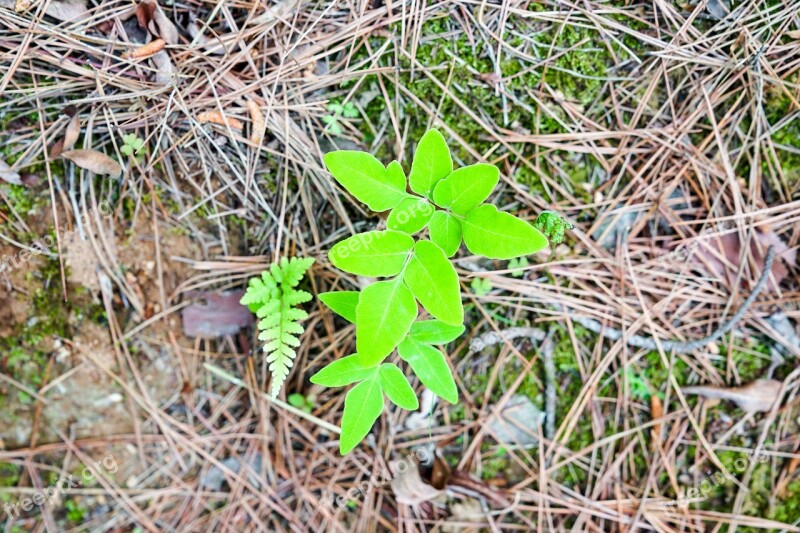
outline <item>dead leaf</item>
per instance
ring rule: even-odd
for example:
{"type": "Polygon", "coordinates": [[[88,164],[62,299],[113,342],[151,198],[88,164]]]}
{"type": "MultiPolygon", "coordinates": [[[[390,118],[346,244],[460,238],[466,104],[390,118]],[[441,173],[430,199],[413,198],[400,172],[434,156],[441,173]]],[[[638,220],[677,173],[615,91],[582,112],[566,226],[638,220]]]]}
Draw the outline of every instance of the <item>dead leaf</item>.
{"type": "Polygon", "coordinates": [[[391,482],[391,486],[395,494],[398,503],[406,505],[417,505],[432,500],[440,495],[442,491],[437,489],[426,483],[422,480],[419,469],[416,464],[411,464],[407,461],[393,461],[390,466],[395,475],[391,482]]]}
{"type": "Polygon", "coordinates": [[[478,527],[468,527],[462,524],[483,524],[487,519],[480,502],[476,499],[472,498],[468,498],[461,503],[455,503],[450,506],[451,513],[448,522],[452,522],[459,525],[443,524],[442,531],[446,533],[477,533],[483,530],[478,527]]]}
{"type": "Polygon", "coordinates": [[[166,15],[159,5],[157,3],[153,15],[150,27],[150,31],[161,38],[169,44],[174,45],[179,42],[179,35],[177,27],[174,24],[166,15]],[[157,27],[157,32],[153,31],[152,23],[157,27]]]}
{"type": "Polygon", "coordinates": [[[158,85],[165,86],[170,85],[173,81],[175,72],[176,72],[168,53],[163,49],[152,56],[151,60],[156,68],[156,72],[154,80],[158,85]]]}
{"type": "Polygon", "coordinates": [[[502,444],[530,447],[538,445],[537,432],[537,427],[544,423],[545,414],[537,408],[527,396],[521,395],[516,395],[507,401],[501,412],[489,421],[489,428],[493,436],[502,444]]]}
{"type": "Polygon", "coordinates": [[[794,39],[800,39],[800,30],[792,30],[794,31],[790,31],[786,32],[786,34],[789,38],[794,39]]]}
{"type": "Polygon", "coordinates": [[[254,316],[247,307],[243,306],[239,303],[243,295],[243,291],[233,291],[223,292],[216,291],[196,294],[198,301],[184,308],[181,313],[184,333],[187,337],[193,337],[213,338],[236,334],[240,329],[250,326],[254,321],[254,316]]]}
{"type": "Polygon", "coordinates": [[[770,411],[778,398],[782,386],[781,382],[774,380],[757,380],[740,387],[694,386],[680,388],[684,394],[695,394],[710,398],[733,401],[743,410],[748,413],[765,412],[770,411]]]}
{"type": "Polygon", "coordinates": [[[13,171],[11,167],[0,158],[0,179],[9,183],[17,185],[22,185],[22,182],[20,176],[17,172],[13,171]]]}
{"type": "Polygon", "coordinates": [[[153,18],[156,6],[151,2],[139,2],[135,9],[135,13],[138,26],[142,29],[147,30],[153,18]]]}
{"type": "MultiPolygon", "coordinates": [[[[730,286],[735,282],[742,257],[742,246],[738,232],[733,232],[718,237],[714,236],[702,236],[693,246],[695,253],[691,254],[694,262],[703,265],[719,277],[726,279],[730,286]]],[[[765,289],[774,292],[779,284],[789,274],[781,259],[793,265],[798,255],[796,249],[790,249],[771,229],[763,230],[758,229],[752,234],[756,237],[749,242],[749,246],[757,271],[753,277],[752,284],[757,280],[764,265],[767,248],[771,245],[775,247],[776,257],[772,269],[772,279],[768,280],[765,289]]],[[[748,289],[748,280],[743,277],[741,283],[748,289]]]]}
{"type": "Polygon", "coordinates": [[[96,150],[90,149],[81,149],[77,150],[65,151],[60,156],[72,162],[79,167],[94,173],[102,175],[107,175],[117,178],[122,172],[122,168],[117,162],[108,156],[96,150]]]}
{"type": "Polygon", "coordinates": [[[135,49],[128,51],[122,56],[127,59],[139,59],[149,57],[155,54],[163,49],[166,43],[163,39],[156,39],[148,43],[135,49]]]}
{"type": "Polygon", "coordinates": [[[248,99],[246,103],[252,122],[252,129],[249,141],[255,145],[260,145],[263,139],[263,135],[265,128],[265,122],[263,113],[257,103],[248,99]]]}
{"type": "Polygon", "coordinates": [[[201,124],[210,123],[226,126],[227,125],[234,129],[242,130],[244,126],[243,121],[231,117],[227,117],[218,111],[209,111],[198,114],[197,119],[201,124]]]}
{"type": "MultiPolygon", "coordinates": [[[[660,398],[655,394],[650,395],[651,413],[651,419],[655,421],[661,419],[663,416],[663,404],[660,398]]],[[[658,440],[660,436],[662,424],[658,422],[653,428],[652,433],[654,440],[658,440]]]]}
{"type": "Polygon", "coordinates": [[[66,151],[70,150],[78,139],[81,131],[80,120],[79,114],[75,113],[72,117],[66,129],[62,146],[62,151],[66,151]]]}
{"type": "MultiPolygon", "coordinates": [[[[69,21],[77,19],[84,15],[88,11],[85,0],[51,0],[47,5],[45,12],[46,15],[62,21],[69,21]]],[[[12,8],[18,13],[28,12],[33,8],[38,8],[34,0],[0,0],[0,7],[12,8]]]]}

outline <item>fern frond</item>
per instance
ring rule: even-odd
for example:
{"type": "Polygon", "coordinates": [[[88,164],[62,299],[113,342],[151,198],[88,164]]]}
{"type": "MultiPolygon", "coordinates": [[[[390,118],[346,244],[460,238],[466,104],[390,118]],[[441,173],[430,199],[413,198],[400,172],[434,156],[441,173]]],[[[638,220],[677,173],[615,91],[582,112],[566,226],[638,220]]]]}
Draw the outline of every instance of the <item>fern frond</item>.
{"type": "Polygon", "coordinates": [[[271,394],[273,398],[277,396],[293,365],[296,354],[295,348],[300,346],[299,336],[305,330],[299,322],[308,318],[308,312],[295,306],[311,300],[311,295],[307,292],[295,288],[300,282],[308,269],[314,262],[314,258],[283,258],[273,264],[258,277],[251,279],[247,289],[240,303],[247,306],[261,319],[258,323],[259,339],[264,341],[265,360],[272,375],[271,394]]]}

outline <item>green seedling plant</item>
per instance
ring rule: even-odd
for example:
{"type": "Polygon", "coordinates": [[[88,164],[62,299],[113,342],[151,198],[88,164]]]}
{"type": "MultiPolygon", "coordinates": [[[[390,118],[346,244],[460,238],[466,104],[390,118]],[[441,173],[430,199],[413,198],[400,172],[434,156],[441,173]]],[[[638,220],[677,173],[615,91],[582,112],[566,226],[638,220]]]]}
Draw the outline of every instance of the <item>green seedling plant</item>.
{"type": "Polygon", "coordinates": [[[313,262],[314,258],[284,258],[273,264],[258,277],[252,278],[240,303],[248,307],[260,320],[257,325],[259,332],[259,340],[265,341],[264,349],[266,356],[266,362],[272,375],[271,394],[273,398],[277,398],[296,356],[296,349],[300,344],[298,337],[305,330],[300,323],[308,317],[307,312],[297,306],[311,300],[311,294],[296,288],[313,262]]]}
{"type": "MultiPolygon", "coordinates": [[[[524,276],[524,269],[530,265],[530,264],[526,257],[522,257],[516,258],[510,260],[508,264],[508,269],[512,270],[511,275],[513,277],[520,278],[524,276]]],[[[541,228],[536,228],[540,229],[541,232],[541,228]]]]}
{"type": "Polygon", "coordinates": [[[402,409],[417,410],[420,403],[403,369],[387,359],[394,350],[424,386],[449,403],[458,403],[458,391],[446,357],[439,347],[457,339],[465,330],[460,280],[451,260],[463,243],[472,254],[492,259],[507,260],[532,254],[548,247],[547,239],[536,227],[486,202],[500,180],[498,167],[480,163],[455,169],[444,137],[436,130],[428,130],[417,146],[408,176],[396,160],[385,166],[369,153],[357,151],[337,151],[326,154],[324,162],[336,182],[375,213],[388,211],[387,230],[366,232],[349,237],[333,246],[328,255],[333,266],[356,276],[379,278],[362,290],[329,292],[318,295],[323,303],[356,326],[356,353],[331,362],[310,379],[313,383],[329,387],[352,386],[345,397],[339,453],[347,454],[366,436],[384,409],[385,397],[402,409]],[[420,320],[420,306],[429,317],[420,320]]]}
{"type": "Polygon", "coordinates": [[[125,134],[122,139],[124,144],[120,147],[120,151],[123,155],[130,156],[137,154],[143,148],[144,144],[144,140],[140,138],[134,134],[125,134]]]}
{"type": "Polygon", "coordinates": [[[558,213],[553,211],[543,211],[537,218],[533,225],[549,239],[551,243],[560,244],[564,239],[566,231],[574,228],[574,226],[558,213]]]}
{"type": "Polygon", "coordinates": [[[484,296],[490,292],[494,288],[491,282],[488,278],[476,277],[471,281],[470,287],[474,293],[478,296],[484,296]]]}
{"type": "Polygon", "coordinates": [[[355,118],[359,116],[359,112],[352,102],[348,102],[344,104],[337,102],[331,102],[327,108],[330,114],[323,116],[322,119],[326,126],[326,131],[334,135],[341,135],[342,131],[343,131],[340,122],[340,117],[351,118],[355,118]]]}
{"type": "Polygon", "coordinates": [[[288,395],[287,400],[289,404],[307,413],[311,413],[316,406],[316,400],[315,396],[311,395],[307,396],[307,397],[302,394],[296,393],[288,395]]]}

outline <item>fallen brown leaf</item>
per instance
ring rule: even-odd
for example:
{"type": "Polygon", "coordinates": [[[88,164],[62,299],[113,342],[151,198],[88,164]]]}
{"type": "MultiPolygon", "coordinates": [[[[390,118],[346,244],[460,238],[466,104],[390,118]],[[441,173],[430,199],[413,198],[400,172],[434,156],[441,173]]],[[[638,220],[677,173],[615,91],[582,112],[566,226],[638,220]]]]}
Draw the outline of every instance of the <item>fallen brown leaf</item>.
{"type": "Polygon", "coordinates": [[[252,122],[252,129],[249,141],[255,145],[260,145],[263,138],[265,127],[265,122],[263,113],[257,103],[248,99],[246,103],[252,122]]]}
{"type": "Polygon", "coordinates": [[[164,40],[167,44],[174,45],[179,42],[179,35],[177,27],[174,24],[166,15],[159,5],[154,2],[156,6],[152,16],[152,20],[149,26],[150,31],[164,40]]]}
{"type": "Polygon", "coordinates": [[[144,30],[148,29],[153,17],[156,7],[155,3],[147,1],[137,3],[135,10],[135,14],[138,26],[144,30]]]}
{"type": "Polygon", "coordinates": [[[0,179],[9,183],[18,185],[22,185],[22,182],[18,173],[12,170],[10,166],[4,161],[0,159],[0,179]]]}
{"type": "Polygon", "coordinates": [[[210,123],[216,124],[224,126],[229,126],[235,129],[242,130],[244,126],[243,122],[235,118],[227,117],[218,111],[209,111],[198,114],[197,119],[201,124],[210,123]]]}
{"type": "MultiPolygon", "coordinates": [[[[657,395],[653,394],[650,396],[651,412],[651,419],[655,421],[661,419],[663,416],[663,404],[660,398],[657,395]]],[[[652,433],[654,440],[658,440],[660,436],[662,424],[660,423],[653,426],[652,433]]]]}
{"type": "Polygon", "coordinates": [[[417,505],[431,500],[440,495],[442,491],[433,487],[422,480],[418,467],[413,464],[409,465],[405,463],[406,469],[400,472],[401,461],[396,461],[391,464],[395,476],[390,483],[395,495],[398,503],[406,505],[417,505]]]}
{"type": "Polygon", "coordinates": [[[152,56],[151,60],[156,68],[156,72],[154,80],[158,85],[166,86],[171,84],[175,73],[175,69],[168,54],[165,50],[161,50],[152,56]]]}
{"type": "MultiPolygon", "coordinates": [[[[738,269],[742,260],[742,245],[738,233],[733,232],[717,237],[712,236],[700,239],[697,244],[696,253],[692,254],[692,259],[697,263],[705,266],[718,276],[726,280],[732,285],[737,278],[738,269]]],[[[795,249],[791,249],[770,229],[763,231],[757,229],[753,234],[755,238],[749,241],[749,248],[757,268],[756,279],[764,265],[766,252],[769,246],[774,246],[777,257],[773,264],[771,273],[773,279],[768,280],[765,290],[776,291],[777,287],[789,272],[780,259],[792,264],[796,261],[797,253],[795,249]]],[[[748,280],[743,278],[740,283],[747,284],[748,280]]]]}
{"type": "Polygon", "coordinates": [[[71,118],[66,128],[62,147],[62,151],[68,151],[72,148],[79,137],[81,131],[80,118],[79,114],[75,113],[71,118]]]}
{"type": "MultiPolygon", "coordinates": [[[[46,5],[45,14],[62,21],[74,20],[79,18],[87,12],[86,0],[52,0],[46,5]]],[[[33,0],[0,0],[0,7],[14,9],[16,13],[30,12],[31,9],[36,7],[33,0]]]]}
{"type": "Polygon", "coordinates": [[[163,49],[166,43],[163,39],[155,39],[153,41],[133,50],[126,52],[123,57],[127,59],[139,59],[149,57],[155,54],[163,49]]]}
{"type": "Polygon", "coordinates": [[[121,166],[114,160],[108,156],[98,151],[89,149],[77,150],[66,151],[61,154],[62,157],[72,162],[79,167],[94,173],[102,175],[108,175],[114,177],[118,177],[122,172],[121,166]]]}
{"type": "Polygon", "coordinates": [[[250,325],[255,321],[253,313],[239,303],[244,291],[236,291],[216,292],[204,292],[197,295],[198,301],[184,308],[181,312],[184,334],[188,337],[216,338],[237,333],[242,328],[250,325]]]}
{"type": "Polygon", "coordinates": [[[743,410],[749,413],[763,412],[770,411],[778,398],[782,386],[781,382],[774,380],[757,380],[740,387],[694,386],[681,388],[683,394],[694,394],[706,397],[733,401],[743,410]]]}

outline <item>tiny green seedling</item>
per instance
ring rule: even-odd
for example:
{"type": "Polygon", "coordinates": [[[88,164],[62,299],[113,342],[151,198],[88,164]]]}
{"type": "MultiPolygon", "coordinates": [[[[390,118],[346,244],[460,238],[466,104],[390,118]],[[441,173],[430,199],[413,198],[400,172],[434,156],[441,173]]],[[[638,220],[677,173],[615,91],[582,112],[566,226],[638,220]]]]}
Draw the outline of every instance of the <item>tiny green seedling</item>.
{"type": "Polygon", "coordinates": [[[258,318],[259,340],[265,341],[264,349],[272,376],[271,391],[272,397],[276,398],[287,376],[296,355],[295,348],[301,345],[298,337],[305,329],[298,323],[306,319],[309,315],[297,305],[311,300],[311,294],[296,288],[313,262],[314,258],[294,258],[288,259],[284,257],[262,273],[260,277],[252,278],[240,303],[248,307],[258,318]]]}
{"type": "Polygon", "coordinates": [[[144,140],[140,138],[134,134],[125,134],[122,139],[124,144],[120,147],[120,151],[123,155],[130,156],[137,154],[143,148],[144,144],[144,140]]]}
{"type": "Polygon", "coordinates": [[[476,277],[471,281],[470,287],[474,293],[478,296],[483,296],[487,294],[492,290],[493,286],[491,282],[488,278],[476,277]]]}
{"type": "Polygon", "coordinates": [[[402,369],[386,359],[395,351],[425,387],[453,405],[458,402],[458,390],[445,354],[438,347],[453,341],[464,332],[464,314],[459,277],[450,260],[464,244],[472,254],[492,259],[508,260],[535,253],[547,247],[547,238],[531,224],[485,202],[499,182],[499,168],[486,164],[476,164],[455,169],[444,137],[436,130],[430,130],[419,141],[408,176],[396,160],[385,166],[369,153],[356,151],[337,151],[326,154],[325,163],[335,180],[351,194],[375,212],[389,211],[386,230],[357,234],[336,244],[329,252],[329,259],[334,266],[353,275],[380,278],[360,291],[340,291],[319,294],[321,301],[356,327],[356,353],[334,361],[310,378],[313,383],[329,387],[352,386],[345,397],[339,453],[347,454],[367,435],[384,408],[385,397],[402,409],[416,410],[419,404],[415,392],[402,369]],[[419,321],[420,306],[431,318],[419,321]]]}
{"type": "Polygon", "coordinates": [[[293,393],[288,396],[287,400],[289,404],[297,408],[302,410],[307,413],[311,413],[316,405],[316,399],[314,395],[305,396],[301,394],[297,393],[293,393]]]}
{"type": "Polygon", "coordinates": [[[564,218],[564,217],[553,211],[543,211],[537,218],[533,225],[549,239],[551,243],[558,244],[563,242],[566,230],[574,229],[574,226],[564,218]]]}
{"type": "Polygon", "coordinates": [[[512,277],[521,278],[524,274],[524,269],[529,266],[530,263],[526,257],[522,257],[516,258],[510,260],[508,264],[508,269],[512,270],[511,275],[512,277]]]}
{"type": "Polygon", "coordinates": [[[327,108],[330,114],[323,116],[322,119],[327,125],[325,129],[328,132],[334,135],[339,135],[343,132],[342,127],[339,121],[341,117],[350,118],[355,118],[359,116],[359,112],[352,102],[348,102],[344,104],[337,102],[331,102],[327,108]]]}

